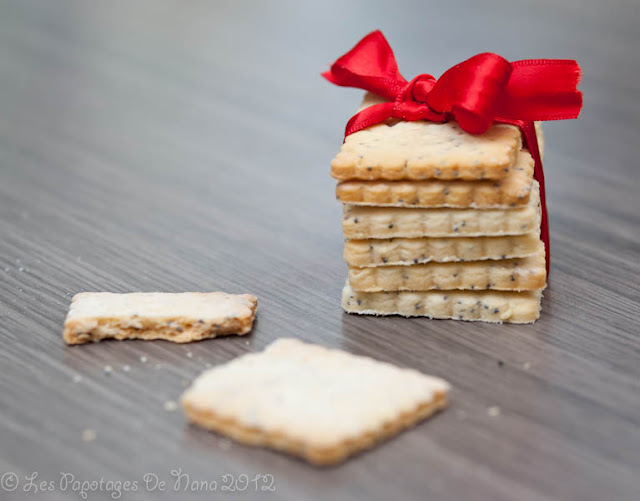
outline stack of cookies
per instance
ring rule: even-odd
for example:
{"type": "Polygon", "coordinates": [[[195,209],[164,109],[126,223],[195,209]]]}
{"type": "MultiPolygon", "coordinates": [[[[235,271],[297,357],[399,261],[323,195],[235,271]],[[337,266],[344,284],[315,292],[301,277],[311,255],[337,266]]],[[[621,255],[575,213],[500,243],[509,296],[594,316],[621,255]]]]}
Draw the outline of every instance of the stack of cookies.
{"type": "MultiPolygon", "coordinates": [[[[418,316],[434,318],[493,322],[532,323],[539,317],[542,292],[546,285],[545,249],[540,237],[541,215],[539,185],[533,178],[534,162],[529,152],[523,148],[519,128],[497,123],[482,135],[471,135],[460,129],[456,122],[438,123],[423,121],[388,121],[349,135],[331,165],[331,175],[338,180],[336,196],[344,204],[343,231],[346,238],[344,256],[349,266],[348,281],[343,291],[342,305],[345,311],[360,314],[418,316]]],[[[366,94],[363,107],[382,102],[376,95],[366,94]]]]}

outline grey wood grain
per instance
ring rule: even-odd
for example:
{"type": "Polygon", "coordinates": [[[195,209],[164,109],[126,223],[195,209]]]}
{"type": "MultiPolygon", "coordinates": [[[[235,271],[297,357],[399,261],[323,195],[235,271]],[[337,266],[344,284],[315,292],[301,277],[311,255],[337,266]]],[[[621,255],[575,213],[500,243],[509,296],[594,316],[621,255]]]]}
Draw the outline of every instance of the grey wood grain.
{"type": "MultiPolygon", "coordinates": [[[[21,484],[13,493],[0,489],[0,499],[78,499],[78,494],[59,487],[61,471],[83,480],[138,481],[138,492],[124,492],[121,499],[186,498],[528,500],[627,500],[640,499],[640,350],[638,322],[640,315],[640,212],[638,154],[640,112],[639,7],[634,1],[354,2],[22,1],[0,3],[0,473],[15,472],[21,484]],[[343,126],[359,101],[360,91],[331,87],[318,74],[370,29],[383,28],[407,77],[426,72],[438,75],[452,64],[481,51],[495,51],[512,60],[533,57],[576,57],[584,69],[585,108],[580,120],[548,124],[546,166],[552,241],[552,275],[541,319],[533,326],[501,326],[415,319],[357,317],[342,314],[338,300],[347,269],[341,259],[340,207],[335,201],[327,165],[341,143],[343,126]],[[319,470],[277,453],[237,445],[187,425],[180,412],[166,412],[164,402],[177,400],[185,385],[205,368],[261,348],[281,336],[294,336],[442,376],[453,383],[452,406],[436,418],[337,468],[319,470]],[[132,291],[220,290],[255,293],[260,300],[258,321],[251,336],[206,341],[186,346],[159,342],[107,342],[66,348],[60,330],[72,294],[83,290],[132,291]],[[272,474],[277,492],[222,492],[223,474],[272,474]],[[180,470],[196,481],[218,481],[218,492],[175,492],[172,470],[180,470]],[[56,484],[53,492],[21,492],[32,472],[56,484]],[[145,489],[145,472],[167,482],[164,491],[145,489]],[[86,428],[97,433],[92,443],[81,440],[86,428]],[[487,414],[492,405],[501,408],[499,417],[487,414]]],[[[112,492],[89,493],[89,499],[111,499],[112,492]]]]}

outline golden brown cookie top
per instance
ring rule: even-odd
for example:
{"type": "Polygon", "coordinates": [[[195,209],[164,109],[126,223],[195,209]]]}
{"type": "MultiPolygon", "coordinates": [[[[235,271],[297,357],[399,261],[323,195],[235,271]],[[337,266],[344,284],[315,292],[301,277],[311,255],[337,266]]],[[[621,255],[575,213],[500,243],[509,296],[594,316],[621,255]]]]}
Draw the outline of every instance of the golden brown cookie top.
{"type": "MultiPolygon", "coordinates": [[[[515,161],[521,146],[521,134],[517,127],[496,123],[481,135],[472,135],[462,130],[456,122],[438,123],[423,121],[388,121],[349,135],[331,164],[331,176],[339,180],[423,180],[429,179],[452,180],[502,179],[515,161]]],[[[380,98],[367,94],[363,103],[364,107],[380,102],[380,98]]]]}

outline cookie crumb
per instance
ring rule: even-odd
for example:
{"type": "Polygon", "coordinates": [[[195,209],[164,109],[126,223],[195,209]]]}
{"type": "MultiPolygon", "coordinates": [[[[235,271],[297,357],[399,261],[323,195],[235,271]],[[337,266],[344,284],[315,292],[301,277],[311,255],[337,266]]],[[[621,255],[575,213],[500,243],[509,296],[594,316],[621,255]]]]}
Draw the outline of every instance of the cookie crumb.
{"type": "Polygon", "coordinates": [[[500,415],[501,414],[501,410],[500,407],[496,406],[493,406],[488,408],[487,412],[490,417],[496,417],[500,415]]]}
{"type": "Polygon", "coordinates": [[[140,362],[145,363],[149,360],[148,359],[146,356],[140,356],[140,362]]]}
{"type": "Polygon", "coordinates": [[[82,381],[82,376],[78,374],[77,374],[73,376],[73,382],[76,383],[80,383],[78,382],[82,381]]]}
{"type": "Polygon", "coordinates": [[[122,368],[124,372],[129,372],[130,370],[130,366],[128,365],[124,365],[122,368]]]}
{"type": "Polygon", "coordinates": [[[83,430],[83,431],[81,436],[83,441],[88,443],[93,442],[96,438],[96,434],[94,430],[88,429],[83,430]]]}
{"type": "Polygon", "coordinates": [[[164,409],[168,412],[172,412],[176,410],[178,406],[176,402],[174,401],[166,401],[164,404],[164,409]]]}
{"type": "Polygon", "coordinates": [[[232,444],[231,440],[227,439],[220,439],[219,442],[219,447],[223,450],[227,450],[231,449],[232,444]]]}
{"type": "Polygon", "coordinates": [[[110,365],[106,365],[103,370],[104,374],[107,375],[111,375],[113,369],[110,365]]]}

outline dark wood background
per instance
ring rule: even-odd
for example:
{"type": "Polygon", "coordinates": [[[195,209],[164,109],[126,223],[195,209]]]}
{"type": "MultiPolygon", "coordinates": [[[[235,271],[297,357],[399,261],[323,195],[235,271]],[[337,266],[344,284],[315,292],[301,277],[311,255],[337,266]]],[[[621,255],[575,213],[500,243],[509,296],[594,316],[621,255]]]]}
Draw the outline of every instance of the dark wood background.
{"type": "MultiPolygon", "coordinates": [[[[0,473],[15,472],[21,484],[12,494],[0,488],[0,499],[80,498],[58,486],[61,471],[81,480],[139,481],[138,493],[124,493],[122,499],[213,497],[286,499],[631,500],[640,499],[640,255],[639,138],[640,124],[639,3],[632,1],[345,2],[45,1],[0,1],[0,473]],[[552,275],[541,319],[533,326],[506,326],[414,319],[347,316],[340,310],[340,292],[345,278],[339,210],[328,165],[341,143],[344,124],[359,103],[361,91],[332,87],[318,76],[329,63],[374,28],[382,28],[396,51],[404,75],[440,72],[477,52],[495,51],[512,60],[534,57],[577,58],[584,69],[585,110],[578,121],[548,124],[546,165],[552,241],[552,275]],[[164,410],[203,369],[256,350],[282,336],[293,336],[442,376],[453,383],[452,404],[444,413],[391,441],[336,468],[320,470],[275,452],[241,446],[187,425],[180,411],[164,410]],[[259,316],[252,335],[183,345],[160,342],[110,342],[67,348],[61,338],[62,323],[72,294],[87,291],[208,291],[251,292],[260,297],[259,316]],[[171,471],[180,469],[196,482],[217,480],[221,489],[224,474],[273,474],[277,492],[175,493],[171,471]],[[57,485],[52,493],[20,492],[33,472],[57,485]],[[141,479],[148,472],[167,482],[165,492],[147,492],[141,479]],[[91,443],[81,439],[86,428],[97,434],[91,443]]],[[[112,499],[104,491],[88,499],[112,499]]]]}

